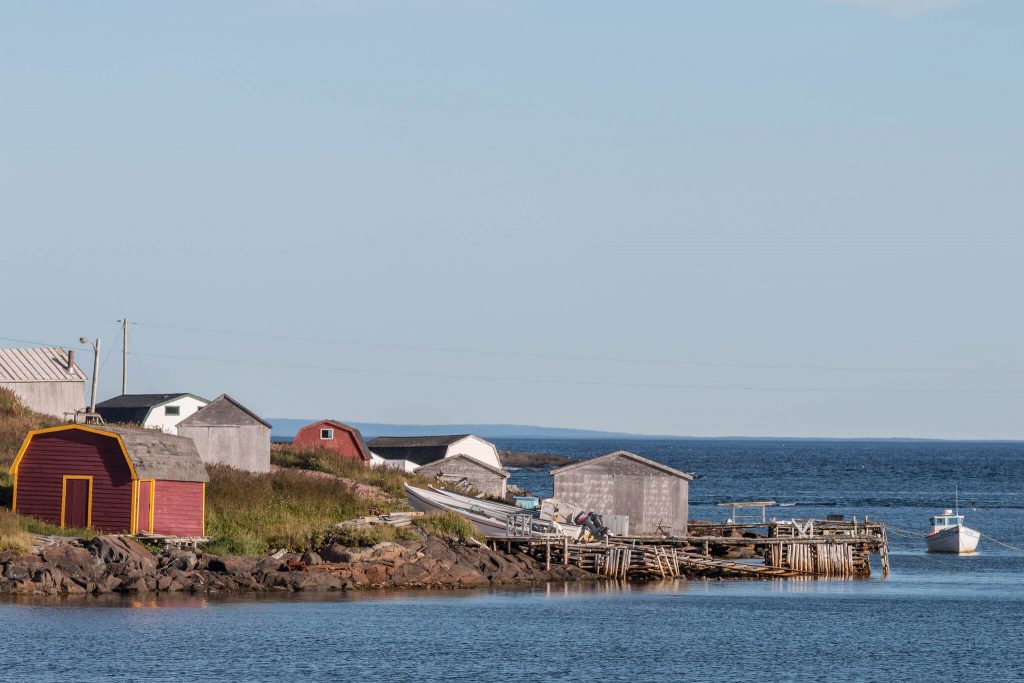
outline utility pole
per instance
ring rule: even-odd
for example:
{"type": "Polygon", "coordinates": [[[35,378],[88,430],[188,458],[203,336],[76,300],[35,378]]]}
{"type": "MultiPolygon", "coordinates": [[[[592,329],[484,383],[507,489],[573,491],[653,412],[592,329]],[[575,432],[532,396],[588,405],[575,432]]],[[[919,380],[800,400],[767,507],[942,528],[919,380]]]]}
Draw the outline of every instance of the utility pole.
{"type": "Polygon", "coordinates": [[[84,344],[89,344],[94,349],[94,362],[91,386],[91,394],[90,413],[96,413],[96,400],[97,386],[100,358],[100,351],[101,341],[98,337],[94,343],[86,338],[82,337],[79,341],[84,344]]]}
{"type": "Polygon", "coordinates": [[[122,354],[122,384],[121,391],[122,395],[126,395],[127,368],[128,350],[127,346],[128,342],[128,322],[125,318],[120,321],[122,324],[122,345],[123,349],[122,354]]]}

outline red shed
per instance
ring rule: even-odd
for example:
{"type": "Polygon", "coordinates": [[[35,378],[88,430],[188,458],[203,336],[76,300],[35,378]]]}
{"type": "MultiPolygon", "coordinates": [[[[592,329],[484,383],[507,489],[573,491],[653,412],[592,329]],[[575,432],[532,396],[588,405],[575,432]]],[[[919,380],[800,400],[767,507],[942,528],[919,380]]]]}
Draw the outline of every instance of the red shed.
{"type": "Polygon", "coordinates": [[[152,430],[104,426],[66,425],[32,431],[28,434],[11,468],[14,479],[13,510],[63,527],[92,528],[115,533],[151,533],[175,536],[203,536],[205,520],[205,486],[209,478],[192,440],[152,430]]]}
{"type": "Polygon", "coordinates": [[[325,419],[300,428],[292,444],[302,447],[321,447],[333,450],[345,457],[367,464],[370,462],[370,453],[359,430],[334,420],[325,419]]]}

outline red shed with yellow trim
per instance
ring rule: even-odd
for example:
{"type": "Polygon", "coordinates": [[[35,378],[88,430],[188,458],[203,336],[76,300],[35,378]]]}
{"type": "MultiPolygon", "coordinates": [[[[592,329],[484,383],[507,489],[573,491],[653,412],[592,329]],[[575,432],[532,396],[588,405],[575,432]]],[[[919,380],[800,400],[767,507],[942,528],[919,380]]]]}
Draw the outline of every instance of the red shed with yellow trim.
{"type": "Polygon", "coordinates": [[[105,426],[67,425],[30,431],[10,469],[14,479],[13,510],[63,527],[90,528],[117,533],[149,532],[162,535],[195,537],[204,535],[205,511],[205,487],[209,477],[192,440],[152,430],[105,426]]]}
{"type": "Polygon", "coordinates": [[[370,462],[370,453],[359,430],[350,426],[334,420],[324,419],[301,428],[297,433],[293,441],[293,446],[306,447],[322,447],[335,451],[344,457],[367,464],[370,462]]]}

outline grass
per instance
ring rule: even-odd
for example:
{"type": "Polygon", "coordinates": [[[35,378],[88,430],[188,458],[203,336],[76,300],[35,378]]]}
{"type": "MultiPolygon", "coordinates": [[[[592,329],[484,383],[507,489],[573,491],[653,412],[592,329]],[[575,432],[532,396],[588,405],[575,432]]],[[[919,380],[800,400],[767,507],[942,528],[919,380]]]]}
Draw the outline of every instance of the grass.
{"type": "Polygon", "coordinates": [[[411,529],[395,527],[387,524],[375,524],[363,526],[349,526],[333,529],[330,534],[330,541],[351,547],[369,547],[385,541],[395,542],[403,540],[415,540],[417,537],[411,529]]]}
{"type": "Polygon", "coordinates": [[[344,520],[368,515],[375,510],[395,509],[395,501],[359,497],[351,488],[331,479],[311,477],[295,471],[282,471],[265,474],[247,473],[223,466],[208,467],[211,480],[207,487],[206,533],[214,541],[207,546],[209,551],[218,554],[263,554],[278,547],[300,552],[317,547],[334,524],[344,520]]]}
{"type": "Polygon", "coordinates": [[[442,513],[432,513],[413,519],[412,524],[427,533],[442,538],[456,538],[464,543],[472,539],[479,541],[485,541],[486,537],[479,532],[473,524],[463,517],[453,512],[446,512],[442,513]]]}
{"type": "Polygon", "coordinates": [[[403,486],[406,483],[423,487],[433,482],[425,477],[406,473],[400,470],[383,467],[369,467],[359,462],[343,457],[333,450],[321,448],[299,448],[281,444],[272,445],[271,463],[278,466],[323,472],[381,488],[391,496],[404,501],[406,496],[403,486]]]}
{"type": "Polygon", "coordinates": [[[15,550],[22,554],[27,554],[31,552],[33,543],[32,535],[23,528],[24,518],[5,508],[0,508],[0,552],[8,550],[15,550]]]}

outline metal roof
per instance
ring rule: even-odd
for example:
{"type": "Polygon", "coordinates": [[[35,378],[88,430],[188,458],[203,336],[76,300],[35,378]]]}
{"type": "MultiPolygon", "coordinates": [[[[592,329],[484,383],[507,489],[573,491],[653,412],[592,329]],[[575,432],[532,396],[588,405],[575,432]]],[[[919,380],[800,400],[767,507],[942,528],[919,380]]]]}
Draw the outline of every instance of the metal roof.
{"type": "Polygon", "coordinates": [[[54,382],[58,381],[81,382],[86,381],[86,375],[75,363],[69,371],[68,366],[68,352],[57,346],[47,348],[0,348],[0,382],[54,382]]]}
{"type": "Polygon", "coordinates": [[[594,464],[608,459],[617,458],[624,458],[650,467],[663,473],[683,478],[689,481],[693,479],[692,475],[624,450],[620,450],[599,456],[595,458],[578,461],[550,470],[551,475],[594,464]]]}

